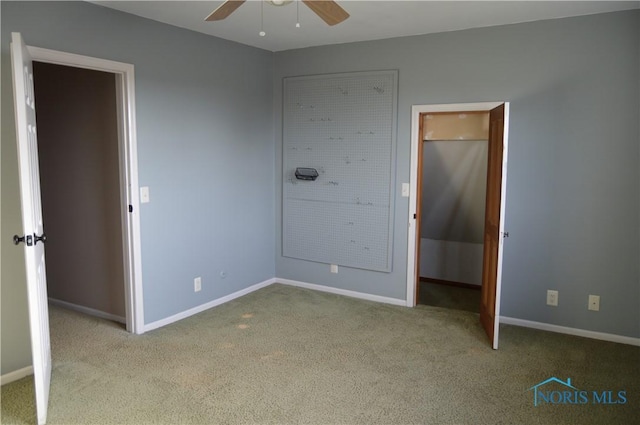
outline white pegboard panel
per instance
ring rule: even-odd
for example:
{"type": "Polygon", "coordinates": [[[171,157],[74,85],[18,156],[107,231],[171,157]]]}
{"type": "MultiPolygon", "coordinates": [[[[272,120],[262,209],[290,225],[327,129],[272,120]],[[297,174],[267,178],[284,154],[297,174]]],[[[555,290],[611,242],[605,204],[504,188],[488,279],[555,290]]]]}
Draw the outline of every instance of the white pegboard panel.
{"type": "Polygon", "coordinates": [[[397,123],[397,70],[285,78],[283,115],[283,256],[378,271],[391,271],[391,248],[393,224],[393,178],[395,174],[395,143],[397,123]],[[294,175],[296,167],[310,167],[318,170],[320,176],[314,181],[297,180],[294,175]]]}

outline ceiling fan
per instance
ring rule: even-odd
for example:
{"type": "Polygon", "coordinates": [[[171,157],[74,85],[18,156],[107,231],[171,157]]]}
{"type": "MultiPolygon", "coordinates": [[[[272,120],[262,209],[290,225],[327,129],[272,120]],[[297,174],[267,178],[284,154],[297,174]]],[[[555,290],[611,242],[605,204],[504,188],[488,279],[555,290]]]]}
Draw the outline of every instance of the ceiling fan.
{"type": "MultiPolygon", "coordinates": [[[[332,26],[340,23],[347,19],[350,15],[340,6],[335,1],[329,0],[300,0],[329,25],[332,26]]],[[[227,0],[208,16],[204,21],[217,21],[225,19],[244,3],[247,0],[227,0]]],[[[276,6],[280,6],[291,2],[293,0],[265,0],[276,6]]]]}

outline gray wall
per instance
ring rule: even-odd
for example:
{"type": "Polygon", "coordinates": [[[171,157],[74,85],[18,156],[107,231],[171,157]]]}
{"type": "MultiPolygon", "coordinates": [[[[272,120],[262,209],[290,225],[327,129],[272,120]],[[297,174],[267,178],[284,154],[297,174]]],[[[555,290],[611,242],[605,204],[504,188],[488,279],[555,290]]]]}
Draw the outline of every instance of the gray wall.
{"type": "MultiPolygon", "coordinates": [[[[411,37],[286,51],[275,54],[274,92],[276,123],[280,123],[282,78],[288,76],[386,69],[399,69],[399,104],[393,272],[383,273],[342,268],[339,274],[330,274],[329,265],[284,258],[278,241],[276,263],[277,276],[395,298],[406,298],[406,278],[408,198],[401,198],[400,183],[409,181],[411,105],[505,100],[511,103],[506,225],[511,237],[505,243],[501,314],[512,317],[634,337],[640,337],[639,235],[639,74],[640,12],[633,11],[411,37]],[[559,289],[559,307],[545,306],[546,289],[559,289]],[[587,311],[588,293],[601,295],[600,313],[587,311]]],[[[277,169],[281,169],[281,128],[276,126],[277,169]]],[[[280,206],[278,202],[276,227],[281,233],[280,206]]],[[[280,200],[280,180],[275,186],[280,200]]]]}
{"type": "Polygon", "coordinates": [[[1,6],[2,117],[2,374],[31,364],[30,354],[23,259],[21,251],[11,245],[10,237],[21,229],[20,220],[9,44],[11,31],[20,31],[29,45],[130,63],[135,66],[137,129],[140,185],[150,187],[151,203],[141,205],[142,272],[144,295],[145,323],[153,322],[274,277],[274,177],[272,53],[173,27],[83,2],[3,2],[1,6]],[[193,293],[193,279],[202,275],[202,292],[193,293]],[[225,280],[220,277],[220,271],[227,272],[225,280]]]}
{"type": "Polygon", "coordinates": [[[40,169],[42,207],[48,241],[46,247],[48,297],[125,318],[125,304],[122,233],[120,188],[115,74],[36,62],[34,66],[35,94],[37,101],[38,146],[40,169]]]}

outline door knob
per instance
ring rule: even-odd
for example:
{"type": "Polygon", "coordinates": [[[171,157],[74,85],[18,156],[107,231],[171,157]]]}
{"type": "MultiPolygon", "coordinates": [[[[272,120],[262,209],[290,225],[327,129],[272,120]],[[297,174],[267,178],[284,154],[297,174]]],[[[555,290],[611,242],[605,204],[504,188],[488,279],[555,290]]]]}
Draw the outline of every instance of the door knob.
{"type": "Polygon", "coordinates": [[[13,235],[13,241],[15,245],[19,245],[22,242],[26,243],[27,246],[31,246],[33,245],[32,236],[30,235],[23,236],[21,237],[17,235],[13,235]]]}

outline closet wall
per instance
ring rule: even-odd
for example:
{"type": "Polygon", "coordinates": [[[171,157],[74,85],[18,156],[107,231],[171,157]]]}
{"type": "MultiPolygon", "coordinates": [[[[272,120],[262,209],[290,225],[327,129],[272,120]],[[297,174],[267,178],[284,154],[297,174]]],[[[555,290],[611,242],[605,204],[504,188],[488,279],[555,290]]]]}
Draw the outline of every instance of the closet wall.
{"type": "Polygon", "coordinates": [[[487,164],[488,113],[447,113],[425,115],[423,125],[423,137],[421,219],[420,264],[420,277],[477,285],[481,285],[483,250],[483,238],[487,164]]]}

